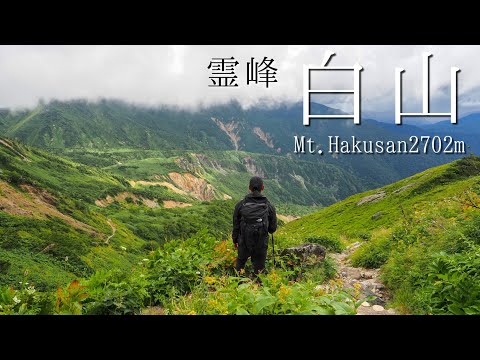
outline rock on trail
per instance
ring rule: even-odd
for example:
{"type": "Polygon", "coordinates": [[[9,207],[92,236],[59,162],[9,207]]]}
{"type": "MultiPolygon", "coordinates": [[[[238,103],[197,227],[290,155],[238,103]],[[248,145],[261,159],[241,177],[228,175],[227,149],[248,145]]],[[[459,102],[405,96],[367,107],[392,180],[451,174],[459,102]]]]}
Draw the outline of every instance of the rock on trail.
{"type": "Polygon", "coordinates": [[[357,310],[357,315],[395,315],[395,309],[385,309],[385,305],[389,297],[384,285],[381,282],[379,278],[379,269],[374,269],[356,268],[351,266],[350,260],[348,258],[362,243],[356,242],[348,247],[345,251],[339,254],[331,254],[330,256],[335,259],[338,265],[338,276],[342,278],[344,284],[344,288],[354,288],[355,284],[359,283],[361,291],[367,296],[375,296],[375,299],[370,302],[364,302],[357,310]]]}

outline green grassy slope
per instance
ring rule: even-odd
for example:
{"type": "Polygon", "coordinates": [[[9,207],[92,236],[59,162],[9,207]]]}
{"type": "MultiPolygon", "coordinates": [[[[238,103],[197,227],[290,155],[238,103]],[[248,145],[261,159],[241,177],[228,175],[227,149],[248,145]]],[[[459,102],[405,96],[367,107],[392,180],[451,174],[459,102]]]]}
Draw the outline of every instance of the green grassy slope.
{"type": "Polygon", "coordinates": [[[353,265],[368,267],[381,267],[384,281],[394,295],[394,302],[406,312],[421,313],[478,313],[480,309],[479,285],[480,277],[480,264],[478,260],[480,237],[480,185],[480,158],[469,156],[455,162],[430,169],[385,187],[352,196],[340,202],[288,224],[280,230],[277,239],[281,246],[300,243],[310,236],[323,236],[340,239],[345,242],[362,241],[362,246],[351,257],[353,265]]]}
{"type": "Polygon", "coordinates": [[[282,229],[281,234],[293,241],[297,241],[308,236],[330,234],[343,235],[348,238],[353,239],[364,233],[377,231],[381,229],[388,230],[404,221],[404,214],[419,212],[434,208],[446,199],[456,196],[473,187],[479,180],[474,167],[472,177],[457,172],[461,162],[457,162],[429,169],[410,177],[380,188],[356,194],[326,208],[290,223],[282,229]],[[367,197],[372,197],[371,202],[367,197]],[[358,204],[363,200],[364,204],[358,204]],[[375,196],[380,196],[376,200],[375,196]]]}
{"type": "Polygon", "coordinates": [[[146,153],[144,158],[139,158],[132,150],[133,159],[129,159],[125,151],[114,151],[107,152],[87,152],[84,156],[75,151],[76,157],[95,157],[103,159],[113,156],[117,156],[120,163],[103,168],[111,172],[132,180],[153,180],[159,176],[166,176],[171,172],[189,172],[213,185],[217,190],[239,200],[248,190],[248,181],[252,175],[260,175],[265,179],[266,193],[272,201],[276,203],[312,206],[324,206],[342,199],[351,194],[366,189],[365,185],[359,182],[354,176],[338,167],[333,165],[290,159],[280,156],[231,151],[226,152],[214,151],[208,151],[194,154],[182,151],[161,152],[151,151],[146,153]]]}
{"type": "Polygon", "coordinates": [[[230,227],[230,215],[234,201],[204,203],[187,196],[181,196],[162,188],[132,188],[126,180],[103,170],[76,163],[28,146],[0,137],[0,284],[12,284],[23,279],[25,271],[29,271],[29,279],[41,289],[52,288],[63,284],[79,276],[86,276],[100,269],[128,269],[161,243],[172,238],[185,238],[206,227],[215,235],[226,236],[230,227]],[[162,200],[187,201],[193,206],[186,208],[163,208],[162,200]],[[125,194],[104,207],[98,206],[95,201],[120,194],[125,194]],[[159,205],[153,208],[146,206],[142,199],[154,202],[159,205]]]}

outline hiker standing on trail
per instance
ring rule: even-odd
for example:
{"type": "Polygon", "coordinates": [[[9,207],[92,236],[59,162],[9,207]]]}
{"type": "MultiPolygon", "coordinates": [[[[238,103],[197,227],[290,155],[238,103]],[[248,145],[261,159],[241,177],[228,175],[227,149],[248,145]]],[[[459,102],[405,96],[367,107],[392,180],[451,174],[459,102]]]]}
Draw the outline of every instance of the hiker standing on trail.
{"type": "Polygon", "coordinates": [[[273,234],[277,228],[277,220],[275,208],[261,192],[264,190],[264,184],[260,177],[255,176],[250,179],[249,187],[250,193],[246,195],[244,199],[240,201],[236,204],[233,216],[233,226],[232,237],[234,245],[238,250],[238,254],[236,262],[236,270],[239,271],[244,268],[249,257],[251,257],[253,268],[255,274],[264,271],[268,245],[268,233],[273,234]]]}

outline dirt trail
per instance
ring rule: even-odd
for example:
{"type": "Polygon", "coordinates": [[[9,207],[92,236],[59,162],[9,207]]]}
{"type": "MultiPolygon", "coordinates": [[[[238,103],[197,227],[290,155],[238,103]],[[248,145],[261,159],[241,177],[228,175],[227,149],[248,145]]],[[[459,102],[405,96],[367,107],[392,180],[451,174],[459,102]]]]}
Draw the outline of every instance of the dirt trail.
{"type": "Polygon", "coordinates": [[[389,300],[389,296],[384,286],[379,279],[379,269],[369,269],[352,267],[348,257],[362,244],[357,242],[351,245],[343,252],[339,254],[331,254],[330,256],[336,260],[338,265],[338,276],[342,278],[344,284],[344,288],[354,288],[355,283],[359,283],[361,291],[367,296],[372,295],[376,297],[375,299],[370,302],[364,302],[357,310],[357,315],[394,315],[396,314],[394,309],[384,309],[385,303],[389,300]]]}
{"type": "Polygon", "coordinates": [[[107,222],[110,226],[112,230],[112,234],[105,240],[105,244],[109,244],[110,239],[114,236],[116,232],[116,228],[114,224],[111,219],[108,219],[107,222]]]}

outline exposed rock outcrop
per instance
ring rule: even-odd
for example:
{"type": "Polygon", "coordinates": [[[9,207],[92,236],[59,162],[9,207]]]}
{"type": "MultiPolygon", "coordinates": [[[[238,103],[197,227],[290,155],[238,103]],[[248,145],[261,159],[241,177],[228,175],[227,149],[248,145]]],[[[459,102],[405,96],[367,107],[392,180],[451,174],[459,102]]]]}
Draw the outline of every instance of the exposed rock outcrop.
{"type": "Polygon", "coordinates": [[[44,219],[50,217],[58,218],[75,228],[83,231],[93,236],[98,236],[97,232],[93,227],[60,212],[55,206],[57,199],[45,190],[26,184],[20,186],[25,192],[20,191],[14,188],[6,182],[0,181],[0,210],[13,215],[24,216],[40,219],[44,219]]]}
{"type": "Polygon", "coordinates": [[[265,174],[263,170],[258,167],[255,160],[251,157],[248,156],[243,159],[243,164],[248,172],[254,176],[258,176],[264,178],[265,178],[265,174]]]}
{"type": "Polygon", "coordinates": [[[259,127],[254,127],[253,130],[254,133],[270,148],[274,148],[273,140],[272,139],[270,135],[271,134],[266,133],[259,127]]]}
{"type": "Polygon", "coordinates": [[[239,149],[239,142],[240,140],[239,131],[238,127],[239,123],[234,121],[228,122],[223,122],[217,118],[211,117],[212,120],[216,123],[219,128],[227,134],[230,140],[234,146],[236,151],[240,150],[239,149]]]}
{"type": "Polygon", "coordinates": [[[402,192],[415,185],[417,183],[412,183],[408,184],[397,189],[398,190],[393,191],[393,194],[396,194],[402,192]]]}
{"type": "Polygon", "coordinates": [[[213,168],[214,169],[223,175],[227,175],[227,172],[216,159],[212,159],[204,154],[192,153],[190,157],[180,157],[175,160],[175,162],[181,169],[201,177],[205,172],[205,167],[213,168]]]}
{"type": "Polygon", "coordinates": [[[182,207],[180,208],[189,207],[193,205],[189,203],[179,202],[171,200],[164,200],[163,202],[164,208],[171,208],[182,207]]]}
{"type": "Polygon", "coordinates": [[[209,201],[215,199],[216,195],[214,187],[205,180],[197,177],[189,173],[180,174],[176,172],[172,172],[168,174],[170,178],[176,186],[196,198],[203,201],[209,201]]]}
{"type": "Polygon", "coordinates": [[[305,190],[307,190],[305,183],[305,179],[301,176],[294,173],[295,174],[288,174],[296,181],[297,181],[300,186],[305,190]]]}
{"type": "Polygon", "coordinates": [[[129,182],[132,187],[139,185],[146,186],[163,186],[178,194],[190,196],[198,200],[205,201],[210,201],[216,199],[222,199],[227,200],[232,198],[229,195],[222,193],[215,189],[213,185],[209,184],[206,180],[189,173],[185,173],[181,174],[177,172],[172,172],[165,176],[155,175],[154,178],[159,180],[164,179],[170,181],[151,181],[137,180],[139,181],[130,180],[129,182]]]}
{"type": "Polygon", "coordinates": [[[382,199],[386,196],[386,192],[384,191],[380,191],[379,193],[373,194],[365,197],[360,200],[355,204],[358,206],[359,206],[366,203],[378,201],[382,199]]]}
{"type": "Polygon", "coordinates": [[[119,202],[128,200],[129,198],[133,203],[137,204],[142,204],[146,206],[151,208],[155,208],[159,206],[155,200],[148,199],[141,197],[139,197],[134,194],[130,192],[122,192],[113,196],[107,195],[106,199],[97,199],[95,202],[96,205],[100,207],[106,207],[115,201],[119,202]]]}

